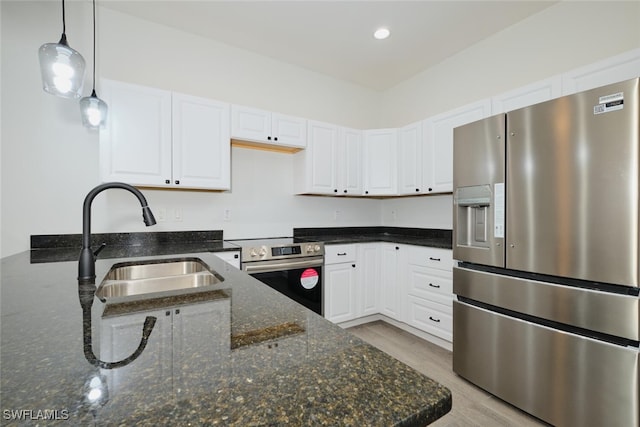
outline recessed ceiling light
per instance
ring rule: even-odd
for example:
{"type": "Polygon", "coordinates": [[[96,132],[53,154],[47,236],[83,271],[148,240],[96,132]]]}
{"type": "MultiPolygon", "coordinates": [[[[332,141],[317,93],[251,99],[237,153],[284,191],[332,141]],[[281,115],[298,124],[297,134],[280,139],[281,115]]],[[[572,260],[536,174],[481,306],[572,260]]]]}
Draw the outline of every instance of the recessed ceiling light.
{"type": "Polygon", "coordinates": [[[386,28],[379,28],[374,32],[374,36],[375,38],[380,40],[385,39],[390,36],[390,31],[386,28]]]}

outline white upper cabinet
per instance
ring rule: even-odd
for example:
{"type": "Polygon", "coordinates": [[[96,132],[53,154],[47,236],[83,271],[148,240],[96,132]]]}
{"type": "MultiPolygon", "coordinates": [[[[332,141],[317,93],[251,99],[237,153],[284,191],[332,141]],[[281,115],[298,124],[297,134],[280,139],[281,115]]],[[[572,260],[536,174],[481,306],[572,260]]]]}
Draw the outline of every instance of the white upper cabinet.
{"type": "Polygon", "coordinates": [[[428,192],[452,192],[453,184],[453,128],[488,117],[491,112],[491,101],[487,99],[429,118],[423,122],[424,150],[424,181],[428,192]]]}
{"type": "Polygon", "coordinates": [[[211,100],[174,93],[173,98],[173,184],[191,188],[207,188],[230,189],[230,144],[229,121],[229,105],[211,100]]]}
{"type": "Polygon", "coordinates": [[[135,185],[171,188],[230,189],[230,162],[229,105],[211,100],[173,93],[163,90],[119,82],[104,80],[102,84],[102,95],[109,106],[109,115],[106,128],[100,130],[100,169],[102,182],[121,181],[135,185]]]}
{"type": "Polygon", "coordinates": [[[158,186],[168,185],[164,182],[172,177],[172,153],[171,92],[163,90],[107,80],[102,80],[101,95],[109,107],[109,112],[105,128],[100,130],[100,169],[102,182],[120,181],[132,184],[158,186]]]}
{"type": "Polygon", "coordinates": [[[295,154],[294,161],[295,191],[299,194],[352,195],[360,195],[362,186],[361,157],[362,131],[346,128],[342,128],[331,124],[313,121],[308,121],[308,127],[307,148],[295,154]]]}
{"type": "Polygon", "coordinates": [[[384,129],[366,130],[363,132],[364,136],[363,151],[363,194],[371,196],[384,195],[397,195],[397,152],[398,130],[394,128],[392,129],[384,129]]]}
{"type": "Polygon", "coordinates": [[[342,127],[338,129],[338,150],[337,154],[338,176],[338,194],[345,195],[362,195],[362,146],[363,132],[359,130],[342,127]]]}
{"type": "Polygon", "coordinates": [[[527,85],[523,87],[492,97],[491,101],[492,105],[491,113],[492,115],[504,113],[553,99],[562,96],[562,80],[560,76],[556,76],[551,78],[527,85]]]}
{"type": "Polygon", "coordinates": [[[296,192],[300,194],[326,194],[337,195],[338,191],[337,187],[338,173],[337,165],[338,149],[338,126],[320,122],[308,121],[308,129],[307,148],[295,154],[294,163],[294,184],[296,192]]]}
{"type": "Polygon", "coordinates": [[[421,194],[427,191],[423,184],[423,149],[422,122],[417,122],[399,129],[398,156],[398,193],[402,195],[411,194],[421,194]]]}
{"type": "Polygon", "coordinates": [[[607,59],[563,74],[562,77],[562,94],[567,95],[592,89],[598,87],[634,78],[640,76],[640,49],[636,49],[607,59]]]}
{"type": "Polygon", "coordinates": [[[307,137],[307,121],[301,118],[274,113],[268,111],[237,105],[231,105],[231,137],[235,139],[285,147],[298,148],[305,148],[307,137]]]}

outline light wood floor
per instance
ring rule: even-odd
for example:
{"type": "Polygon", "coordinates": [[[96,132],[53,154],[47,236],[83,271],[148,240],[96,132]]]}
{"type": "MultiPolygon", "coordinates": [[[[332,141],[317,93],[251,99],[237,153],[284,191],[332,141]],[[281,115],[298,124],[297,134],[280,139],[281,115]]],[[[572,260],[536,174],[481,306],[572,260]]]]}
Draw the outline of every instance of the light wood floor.
{"type": "Polygon", "coordinates": [[[452,411],[431,425],[440,427],[475,426],[487,427],[494,426],[546,426],[546,424],[489,394],[455,374],[452,370],[452,353],[436,345],[426,341],[396,327],[381,321],[374,322],[349,328],[350,332],[450,389],[452,393],[453,405],[452,411]]]}

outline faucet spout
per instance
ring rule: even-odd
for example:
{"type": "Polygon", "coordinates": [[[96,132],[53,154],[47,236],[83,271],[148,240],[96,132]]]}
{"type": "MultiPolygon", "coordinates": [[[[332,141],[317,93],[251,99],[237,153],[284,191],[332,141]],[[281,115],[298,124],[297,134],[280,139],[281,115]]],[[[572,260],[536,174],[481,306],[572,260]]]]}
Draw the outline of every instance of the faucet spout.
{"type": "Polygon", "coordinates": [[[156,225],[156,221],[144,195],[136,188],[126,183],[114,182],[100,184],[94,188],[86,195],[83,205],[83,224],[82,247],[79,259],[78,270],[78,280],[86,282],[95,280],[95,259],[94,254],[91,250],[91,208],[93,200],[98,194],[107,189],[114,188],[127,190],[137,197],[142,207],[143,220],[146,226],[156,225]]]}

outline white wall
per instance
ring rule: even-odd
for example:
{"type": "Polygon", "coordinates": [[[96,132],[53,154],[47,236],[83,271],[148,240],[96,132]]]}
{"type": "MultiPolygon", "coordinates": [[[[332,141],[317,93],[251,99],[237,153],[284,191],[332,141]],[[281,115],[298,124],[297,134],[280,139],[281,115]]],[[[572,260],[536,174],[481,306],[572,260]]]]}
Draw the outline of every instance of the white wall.
{"type": "MultiPolygon", "coordinates": [[[[98,183],[98,134],[81,127],[77,101],[57,98],[42,92],[37,55],[40,44],[58,41],[61,33],[60,2],[2,1],[2,83],[2,220],[2,257],[29,249],[29,235],[37,234],[81,233],[81,204],[86,193],[98,183]]],[[[110,10],[98,8],[98,76],[157,87],[357,127],[368,127],[379,95],[369,90],[202,38],[126,16],[110,10]]],[[[144,228],[136,200],[124,191],[107,191],[96,198],[93,208],[93,232],[225,229],[225,238],[273,235],[290,235],[294,226],[375,225],[380,224],[380,202],[373,200],[344,200],[292,196],[292,155],[233,149],[232,193],[211,193],[144,190],[152,208],[167,210],[167,220],[150,229],[144,228]],[[172,221],[170,215],[177,208],[182,210],[182,222],[172,221]],[[222,221],[223,209],[231,209],[231,221],[222,221]],[[333,220],[336,208],[341,209],[340,220],[333,220]]],[[[67,34],[70,46],[81,52],[88,62],[91,58],[91,2],[67,2],[67,34]]],[[[89,61],[84,94],[90,94],[91,70],[89,61]]]]}
{"type": "MultiPolygon", "coordinates": [[[[640,46],[640,2],[561,2],[481,42],[385,92],[378,93],[206,39],[123,15],[111,10],[98,8],[98,76],[137,83],[354,127],[378,127],[403,125],[640,46]]],[[[36,51],[42,43],[58,41],[61,32],[60,2],[2,1],[0,5],[2,47],[1,110],[1,203],[2,257],[28,249],[31,234],[81,233],[81,205],[86,192],[98,183],[98,135],[81,127],[77,102],[53,97],[42,92],[36,51]]],[[[292,227],[347,225],[380,225],[451,228],[451,196],[438,196],[384,200],[344,199],[292,195],[292,158],[288,155],[234,148],[232,155],[232,193],[212,193],[145,190],[152,207],[165,210],[167,219],[149,231],[224,229],[226,238],[290,234],[292,227]],[[182,221],[172,221],[174,209],[182,210],[182,221]],[[224,209],[230,209],[231,221],[223,221],[224,209]],[[340,211],[340,220],[334,220],[335,209],[340,211]]],[[[95,232],[145,231],[135,200],[125,192],[111,191],[97,197],[93,211],[95,232]]],[[[91,59],[91,2],[67,2],[67,33],[70,45],[91,59]]]]}

